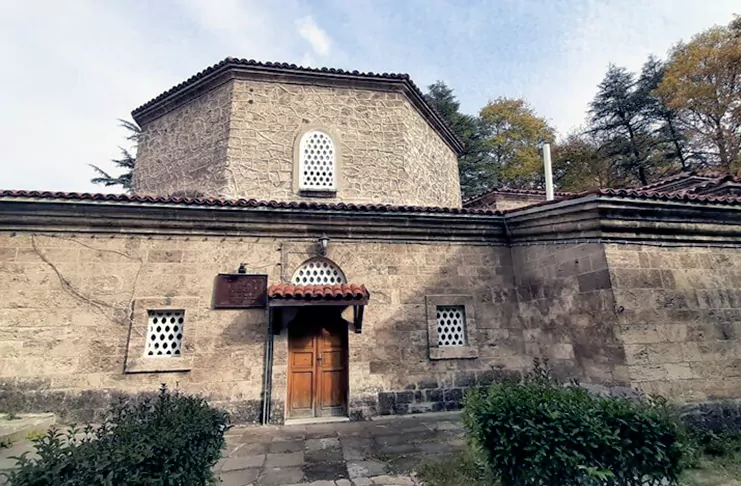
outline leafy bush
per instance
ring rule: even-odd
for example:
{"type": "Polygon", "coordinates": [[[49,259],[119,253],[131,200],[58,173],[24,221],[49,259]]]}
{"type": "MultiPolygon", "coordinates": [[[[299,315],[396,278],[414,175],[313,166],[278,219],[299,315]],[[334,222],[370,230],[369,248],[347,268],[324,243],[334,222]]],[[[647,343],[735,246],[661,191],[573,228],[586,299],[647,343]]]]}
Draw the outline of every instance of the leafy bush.
{"type": "Polygon", "coordinates": [[[466,396],[463,414],[464,423],[473,446],[483,454],[491,471],[503,486],[538,485],[575,485],[600,484],[633,485],[661,484],[663,479],[674,484],[680,472],[683,452],[683,430],[672,411],[661,400],[618,398],[596,395],[576,385],[564,386],[536,369],[536,373],[517,383],[497,383],[486,389],[473,390],[466,396]]]}
{"type": "Polygon", "coordinates": [[[213,483],[212,466],[219,460],[224,443],[224,433],[228,426],[228,415],[224,411],[212,408],[201,398],[170,392],[163,386],[157,396],[133,402],[121,402],[112,407],[106,420],[97,429],[89,425],[83,429],[74,428],[65,435],[53,428],[43,437],[36,439],[34,445],[39,459],[30,459],[25,456],[18,458],[17,469],[8,476],[9,484],[14,486],[57,485],[73,486],[102,485],[203,485],[213,483]]]}

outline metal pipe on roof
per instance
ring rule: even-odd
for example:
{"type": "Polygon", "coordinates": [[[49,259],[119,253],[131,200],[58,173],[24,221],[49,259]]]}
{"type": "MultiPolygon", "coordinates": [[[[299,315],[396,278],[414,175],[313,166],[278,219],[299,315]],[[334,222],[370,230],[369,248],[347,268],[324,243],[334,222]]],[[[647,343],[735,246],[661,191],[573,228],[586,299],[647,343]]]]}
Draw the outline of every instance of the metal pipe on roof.
{"type": "Polygon", "coordinates": [[[545,176],[546,196],[546,200],[550,201],[554,199],[554,195],[553,180],[551,159],[550,144],[546,142],[543,146],[543,152],[544,168],[545,176]]]}

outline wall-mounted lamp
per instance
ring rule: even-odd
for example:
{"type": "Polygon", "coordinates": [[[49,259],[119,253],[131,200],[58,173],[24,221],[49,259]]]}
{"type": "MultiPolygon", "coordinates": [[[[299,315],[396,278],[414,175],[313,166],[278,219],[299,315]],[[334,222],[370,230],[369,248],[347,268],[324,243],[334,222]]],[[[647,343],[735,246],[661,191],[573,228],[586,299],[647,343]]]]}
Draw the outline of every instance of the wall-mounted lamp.
{"type": "Polygon", "coordinates": [[[330,239],[325,235],[327,234],[323,234],[318,240],[318,250],[319,254],[323,256],[326,255],[330,239]]]}
{"type": "Polygon", "coordinates": [[[238,273],[241,274],[246,274],[246,268],[244,263],[240,263],[239,267],[238,268],[238,273]]]}

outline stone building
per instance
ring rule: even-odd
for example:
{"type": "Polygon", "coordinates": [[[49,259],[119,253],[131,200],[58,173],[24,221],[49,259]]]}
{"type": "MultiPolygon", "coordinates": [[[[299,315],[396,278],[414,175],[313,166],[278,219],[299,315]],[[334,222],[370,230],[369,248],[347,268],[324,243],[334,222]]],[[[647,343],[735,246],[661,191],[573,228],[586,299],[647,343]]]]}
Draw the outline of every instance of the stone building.
{"type": "Polygon", "coordinates": [[[561,195],[548,203],[538,194],[514,194],[523,204],[507,202],[505,191],[461,203],[456,158],[462,146],[406,75],[372,74],[225,59],[132,112],[143,132],[131,196],[3,190],[0,199],[0,410],[57,412],[64,418],[94,418],[115,396],[155,391],[161,383],[201,395],[229,410],[237,422],[338,419],[456,409],[466,388],[529,370],[533,357],[548,358],[556,373],[595,385],[636,388],[687,403],[741,396],[741,200],[736,179],[685,173],[653,187],[561,195]]]}

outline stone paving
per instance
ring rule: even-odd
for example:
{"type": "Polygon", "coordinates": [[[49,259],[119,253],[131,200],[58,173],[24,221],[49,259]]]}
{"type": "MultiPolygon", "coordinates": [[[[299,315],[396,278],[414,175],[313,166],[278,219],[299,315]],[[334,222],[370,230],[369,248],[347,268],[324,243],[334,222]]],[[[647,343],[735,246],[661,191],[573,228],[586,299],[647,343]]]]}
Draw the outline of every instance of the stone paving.
{"type": "MultiPolygon", "coordinates": [[[[227,446],[222,459],[214,468],[223,486],[269,486],[307,484],[315,486],[366,486],[385,485],[414,486],[419,484],[413,472],[422,462],[445,458],[462,449],[464,445],[459,413],[450,412],[385,418],[371,421],[288,426],[252,427],[234,427],[226,433],[227,446]]],[[[0,449],[0,470],[12,468],[16,462],[9,457],[28,452],[33,456],[33,446],[29,440],[15,442],[10,449],[0,449]]],[[[0,486],[5,482],[0,474],[0,486]]]]}
{"type": "Polygon", "coordinates": [[[351,422],[294,426],[239,428],[231,429],[227,435],[227,449],[222,460],[214,467],[222,485],[235,486],[255,485],[266,486],[309,484],[316,486],[350,486],[395,485],[413,486],[419,484],[414,475],[415,468],[423,462],[438,459],[455,453],[464,446],[459,416],[456,412],[398,417],[364,422],[351,422]]]}

